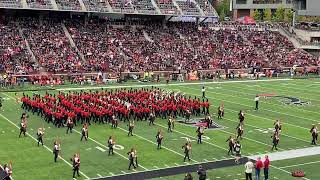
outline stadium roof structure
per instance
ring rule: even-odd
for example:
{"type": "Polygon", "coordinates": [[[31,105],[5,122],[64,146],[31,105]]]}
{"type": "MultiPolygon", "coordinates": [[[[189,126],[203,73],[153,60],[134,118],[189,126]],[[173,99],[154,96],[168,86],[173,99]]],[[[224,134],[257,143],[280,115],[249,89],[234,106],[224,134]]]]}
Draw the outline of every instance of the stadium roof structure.
{"type": "Polygon", "coordinates": [[[156,15],[174,17],[188,17],[211,18],[218,19],[218,14],[211,4],[208,0],[6,0],[4,1],[0,1],[0,9],[30,10],[62,11],[63,12],[90,13],[112,14],[133,15],[156,15]]]}

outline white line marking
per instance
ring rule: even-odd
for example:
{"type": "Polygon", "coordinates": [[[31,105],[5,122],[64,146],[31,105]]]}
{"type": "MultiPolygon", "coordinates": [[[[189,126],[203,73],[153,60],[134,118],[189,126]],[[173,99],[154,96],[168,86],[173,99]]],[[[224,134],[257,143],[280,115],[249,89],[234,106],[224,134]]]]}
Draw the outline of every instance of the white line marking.
{"type": "Polygon", "coordinates": [[[115,175],[115,174],[111,172],[108,173],[113,176],[115,175]]]}
{"type": "Polygon", "coordinates": [[[206,162],[208,162],[210,161],[206,159],[202,159],[206,162]]]}
{"type": "Polygon", "coordinates": [[[5,131],[2,131],[2,133],[5,133],[5,131]]]}
{"type": "MultiPolygon", "coordinates": [[[[20,129],[17,125],[4,116],[5,115],[0,114],[0,116],[6,120],[17,128],[20,129]]],[[[73,167],[72,164],[71,164],[62,157],[59,155],[60,160],[61,159],[67,164],[71,167],[73,167]]],[[[86,179],[90,179],[88,176],[81,171],[79,171],[81,175],[82,174],[86,179]]],[[[37,139],[32,136],[28,133],[26,133],[27,135],[31,137],[31,138],[37,142],[37,139]]],[[[45,145],[44,146],[45,148],[52,153],[52,150],[45,145]]]]}
{"type": "Polygon", "coordinates": [[[312,164],[320,163],[320,161],[315,161],[313,162],[303,163],[292,165],[280,167],[278,168],[286,168],[300,166],[312,164]]]}
{"type": "Polygon", "coordinates": [[[125,171],[120,171],[125,174],[127,173],[125,171]]]}
{"type": "Polygon", "coordinates": [[[293,79],[272,79],[270,80],[250,80],[234,81],[212,82],[205,82],[187,83],[182,83],[164,84],[157,84],[137,85],[133,85],[115,86],[109,86],[91,87],[72,88],[60,88],[55,90],[58,91],[64,91],[77,90],[101,89],[121,88],[134,87],[145,87],[158,86],[156,87],[165,86],[185,86],[194,85],[213,84],[221,84],[240,83],[250,83],[263,82],[282,81],[290,81],[293,79]]]}
{"type": "Polygon", "coordinates": [[[137,170],[133,168],[132,170],[136,172],[137,170]]]}
{"type": "Polygon", "coordinates": [[[95,148],[103,152],[106,152],[106,150],[98,146],[96,147],[95,148]]]}
{"type": "Polygon", "coordinates": [[[174,163],[175,165],[180,166],[178,163],[174,163]]]}
{"type": "MultiPolygon", "coordinates": [[[[285,170],[272,165],[269,166],[271,167],[284,172],[288,174],[293,174],[290,172],[285,170]]],[[[302,178],[302,179],[309,180],[310,180],[310,179],[303,177],[302,178]]]]}
{"type": "Polygon", "coordinates": [[[85,150],[91,150],[93,148],[88,148],[85,150]]]}
{"type": "MultiPolygon", "coordinates": [[[[139,138],[149,142],[156,145],[158,144],[150,140],[138,135],[135,133],[135,137],[136,136],[139,138]]],[[[176,154],[180,156],[184,157],[184,155],[177,152],[164,146],[161,147],[176,154]]],[[[126,132],[128,132],[128,131],[120,127],[117,127],[120,129],[126,132]]],[[[192,161],[197,162],[199,162],[195,160],[190,158],[192,161]]]]}
{"type": "MultiPolygon", "coordinates": [[[[217,147],[221,149],[223,149],[227,151],[229,150],[227,149],[222,147],[209,142],[204,140],[201,140],[204,142],[213,146],[217,147]]],[[[190,137],[188,138],[198,139],[194,137],[179,131],[175,130],[174,132],[176,132],[185,136],[190,137]]],[[[153,124],[160,126],[164,128],[168,128],[160,124],[156,123],[153,124]]]]}
{"type": "Polygon", "coordinates": [[[158,166],[152,166],[155,167],[156,169],[160,169],[159,168],[158,166]]]}
{"type": "Polygon", "coordinates": [[[102,175],[98,174],[96,174],[100,177],[102,177],[102,175]]]}
{"type": "Polygon", "coordinates": [[[170,166],[166,164],[164,165],[169,168],[170,166]]]}

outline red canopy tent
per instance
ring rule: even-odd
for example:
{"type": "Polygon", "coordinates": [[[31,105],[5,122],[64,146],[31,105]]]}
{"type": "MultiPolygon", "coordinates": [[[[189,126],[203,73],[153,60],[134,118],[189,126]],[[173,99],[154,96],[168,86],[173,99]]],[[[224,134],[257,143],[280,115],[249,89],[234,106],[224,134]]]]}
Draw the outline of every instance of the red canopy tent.
{"type": "Polygon", "coordinates": [[[251,17],[249,16],[243,16],[245,17],[241,17],[237,19],[237,22],[240,22],[242,24],[256,24],[255,20],[251,17]]]}

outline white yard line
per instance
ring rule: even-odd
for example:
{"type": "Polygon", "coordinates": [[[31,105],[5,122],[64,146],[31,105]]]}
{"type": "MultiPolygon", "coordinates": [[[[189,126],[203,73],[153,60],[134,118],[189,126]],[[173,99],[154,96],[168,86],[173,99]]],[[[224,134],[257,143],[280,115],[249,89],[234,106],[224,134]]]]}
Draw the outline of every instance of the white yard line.
{"type": "MultiPolygon", "coordinates": [[[[164,146],[160,146],[163,148],[180,156],[184,157],[184,155],[177,152],[164,146]]],[[[139,138],[149,142],[156,145],[158,144],[150,140],[138,135],[135,133],[134,136],[137,136],[139,138]]],[[[128,131],[120,127],[118,127],[119,129],[124,131],[127,132],[128,132],[128,131]]],[[[190,158],[193,162],[199,162],[195,160],[190,158]]]]}
{"type": "MultiPolygon", "coordinates": [[[[204,140],[201,140],[204,142],[211,145],[227,151],[229,150],[227,149],[217,145],[204,140]]],[[[179,131],[175,130],[172,132],[176,132],[180,134],[181,134],[190,138],[196,139],[198,139],[194,137],[179,131]]],[[[154,124],[164,128],[166,128],[166,127],[160,124],[156,123],[154,123],[154,124]]]]}
{"type": "MultiPolygon", "coordinates": [[[[4,115],[0,114],[1,117],[6,120],[17,128],[20,129],[18,126],[6,117],[4,115]]],[[[71,167],[73,167],[72,164],[67,161],[61,156],[59,154],[59,158],[62,160],[71,167]]],[[[86,179],[90,179],[88,176],[81,171],[79,171],[81,175],[83,175],[86,179]]],[[[49,152],[53,153],[52,150],[45,145],[42,147],[45,147],[45,150],[46,148],[49,152]]],[[[37,142],[37,139],[33,137],[33,136],[28,133],[26,133],[27,135],[31,137],[31,138],[37,142]]]]}
{"type": "MultiPolygon", "coordinates": [[[[94,142],[99,145],[108,149],[108,147],[101,143],[95,140],[90,137],[88,139],[94,142]]],[[[123,158],[128,160],[128,158],[119,153],[115,151],[113,152],[115,153],[123,158]]],[[[10,98],[14,100],[16,100],[14,98],[4,93],[2,94],[4,94],[10,98]]],[[[139,166],[141,167],[145,170],[149,170],[148,169],[141,165],[139,166]]],[[[75,132],[81,135],[81,133],[75,129],[74,130],[75,132]]],[[[17,127],[19,126],[14,125],[17,127]]]]}
{"type": "Polygon", "coordinates": [[[278,168],[287,168],[300,166],[312,164],[320,163],[320,161],[312,161],[314,162],[303,163],[292,165],[280,167],[278,168]]]}
{"type": "MultiPolygon", "coordinates": [[[[249,105],[238,103],[231,101],[226,100],[221,98],[217,98],[212,96],[207,96],[208,99],[215,99],[215,100],[219,99],[224,102],[229,102],[227,103],[235,104],[243,106],[252,107],[253,109],[253,106],[249,106],[249,105]]],[[[306,130],[310,130],[310,128],[307,128],[292,124],[284,122],[281,123],[284,124],[298,128],[304,129],[306,130]]],[[[255,115],[253,114],[249,114],[249,113],[246,115],[251,116],[252,116],[268,120],[269,121],[274,122],[275,120],[260,116],[255,115]]],[[[195,88],[185,87],[185,88],[193,90],[197,90],[195,88]]],[[[224,108],[226,109],[234,112],[238,112],[239,111],[231,110],[233,109],[224,108]]],[[[189,93],[186,94],[190,94],[194,95],[199,96],[199,94],[189,93]]],[[[222,94],[220,93],[214,93],[217,94],[222,94]]]]}
{"type": "MultiPolygon", "coordinates": [[[[288,174],[293,174],[290,172],[285,170],[272,165],[269,166],[271,167],[284,172],[288,174]]],[[[309,180],[310,180],[310,179],[303,177],[302,178],[302,179],[309,180]]]]}
{"type": "Polygon", "coordinates": [[[93,87],[87,86],[89,87],[70,88],[61,88],[55,89],[58,91],[62,91],[79,90],[83,90],[102,89],[123,88],[129,88],[133,87],[134,88],[145,87],[149,87],[153,86],[157,87],[166,86],[182,86],[195,85],[214,84],[222,84],[241,83],[252,83],[263,82],[282,81],[290,81],[293,79],[273,79],[269,80],[248,80],[230,81],[224,81],[220,82],[216,81],[210,82],[203,82],[187,83],[183,83],[161,84],[154,84],[136,85],[132,85],[114,86],[107,86],[93,87]]]}

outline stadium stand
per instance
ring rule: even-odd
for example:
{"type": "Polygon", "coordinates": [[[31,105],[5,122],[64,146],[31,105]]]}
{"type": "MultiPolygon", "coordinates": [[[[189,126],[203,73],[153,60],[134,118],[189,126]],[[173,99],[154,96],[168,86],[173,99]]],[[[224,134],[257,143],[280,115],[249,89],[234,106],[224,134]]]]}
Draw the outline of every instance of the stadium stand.
{"type": "Polygon", "coordinates": [[[1,35],[0,44],[0,72],[5,71],[9,72],[22,73],[31,73],[37,71],[38,71],[38,67],[37,63],[32,61],[30,56],[27,51],[25,42],[21,36],[20,36],[17,25],[13,23],[4,24],[0,23],[1,28],[0,29],[0,37],[1,35]]]}
{"type": "Polygon", "coordinates": [[[47,9],[53,9],[53,7],[51,3],[51,0],[26,0],[29,7],[32,8],[47,9]]]}
{"type": "Polygon", "coordinates": [[[133,2],[130,0],[124,0],[126,1],[120,0],[108,0],[108,1],[112,8],[114,12],[129,13],[134,13],[134,11],[133,2]]]}
{"type": "Polygon", "coordinates": [[[161,13],[166,14],[179,14],[178,10],[177,9],[174,5],[172,1],[173,0],[155,0],[155,1],[161,12],[161,13]]]}
{"type": "Polygon", "coordinates": [[[58,6],[59,9],[64,10],[79,10],[81,9],[80,4],[78,0],[56,0],[56,2],[58,6]]]}
{"type": "MultiPolygon", "coordinates": [[[[148,25],[130,26],[115,25],[109,21],[103,22],[96,20],[91,20],[86,23],[75,20],[64,20],[68,30],[79,52],[71,45],[62,28],[61,22],[50,20],[39,21],[34,19],[19,19],[24,35],[29,43],[32,51],[42,68],[50,72],[111,72],[115,73],[120,71],[127,72],[158,71],[185,70],[189,71],[196,70],[220,69],[275,68],[298,66],[319,66],[319,60],[314,56],[302,50],[295,49],[291,42],[283,36],[279,32],[265,28],[257,28],[257,26],[245,26],[237,24],[218,24],[211,26],[197,26],[192,23],[169,23],[165,26],[155,23],[148,23],[148,25]]],[[[9,71],[20,71],[29,72],[38,71],[38,67],[30,59],[24,47],[21,39],[13,39],[19,32],[2,27],[1,32],[5,38],[2,43],[7,42],[18,43],[20,48],[17,56],[10,56],[12,60],[2,57],[2,69],[9,71]]],[[[2,52],[8,51],[8,46],[2,45],[2,52]]]]}
{"type": "Polygon", "coordinates": [[[198,8],[197,8],[195,3],[191,1],[176,1],[178,5],[181,9],[183,11],[184,15],[200,15],[200,12],[198,8]]]}
{"type": "Polygon", "coordinates": [[[206,0],[195,0],[200,7],[203,11],[205,14],[206,15],[215,15],[215,11],[211,4],[206,0]]]}
{"type": "Polygon", "coordinates": [[[83,0],[83,2],[86,7],[88,11],[103,12],[109,12],[108,4],[107,1],[101,0],[83,0]]]}
{"type": "Polygon", "coordinates": [[[134,0],[133,3],[134,8],[140,13],[156,14],[158,12],[156,12],[155,8],[152,3],[151,0],[134,0]]]}
{"type": "Polygon", "coordinates": [[[19,1],[21,0],[0,0],[0,7],[13,8],[21,8],[22,6],[21,2],[19,1]]]}
{"type": "Polygon", "coordinates": [[[76,71],[81,65],[81,61],[78,54],[76,53],[74,48],[70,45],[69,41],[65,35],[60,23],[57,23],[50,20],[44,20],[41,25],[38,20],[29,18],[21,21],[23,32],[30,44],[30,46],[41,66],[45,68],[48,72],[63,72],[76,71]]]}

